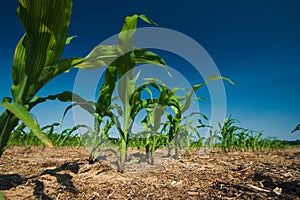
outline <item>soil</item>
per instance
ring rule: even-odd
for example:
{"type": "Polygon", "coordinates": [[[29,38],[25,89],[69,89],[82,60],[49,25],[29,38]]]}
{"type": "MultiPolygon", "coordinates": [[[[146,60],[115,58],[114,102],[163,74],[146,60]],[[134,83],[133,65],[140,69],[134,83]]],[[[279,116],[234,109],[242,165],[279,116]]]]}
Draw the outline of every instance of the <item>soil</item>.
{"type": "Polygon", "coordinates": [[[6,199],[109,199],[300,199],[300,149],[288,149],[275,151],[251,152],[233,152],[225,153],[215,148],[208,155],[199,155],[199,151],[193,150],[190,155],[182,155],[178,160],[170,159],[163,163],[158,160],[154,166],[137,163],[130,165],[124,173],[118,173],[115,167],[111,164],[100,161],[92,164],[88,161],[89,152],[85,148],[63,147],[58,148],[28,147],[10,147],[4,153],[0,160],[0,189],[6,199]]]}

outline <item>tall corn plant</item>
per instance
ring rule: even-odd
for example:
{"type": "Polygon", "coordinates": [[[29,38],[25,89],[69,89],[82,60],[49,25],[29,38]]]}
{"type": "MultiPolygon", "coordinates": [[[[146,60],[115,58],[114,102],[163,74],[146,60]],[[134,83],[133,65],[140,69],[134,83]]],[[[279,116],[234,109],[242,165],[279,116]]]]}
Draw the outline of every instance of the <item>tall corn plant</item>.
{"type": "MultiPolygon", "coordinates": [[[[144,15],[127,16],[121,31],[118,36],[118,45],[114,46],[110,46],[110,50],[116,54],[117,58],[110,63],[105,73],[104,82],[99,91],[99,96],[95,105],[96,118],[95,123],[95,131],[97,134],[104,117],[109,117],[113,122],[119,133],[121,142],[120,145],[120,151],[117,155],[118,159],[118,171],[123,172],[125,169],[125,163],[126,161],[128,144],[131,133],[134,120],[138,112],[137,111],[138,105],[135,103],[140,101],[134,98],[130,104],[130,100],[137,89],[136,82],[139,77],[139,73],[135,74],[135,69],[138,64],[150,63],[166,67],[164,60],[154,53],[148,50],[136,48],[133,45],[133,36],[136,30],[138,18],[150,24],[155,25],[155,23],[144,15]],[[121,123],[112,111],[113,107],[112,102],[113,97],[111,96],[116,89],[121,102],[122,116],[122,121],[121,123]]],[[[97,58],[97,55],[93,56],[97,58]]],[[[147,102],[149,105],[151,102],[147,102]]]]}
{"type": "MultiPolygon", "coordinates": [[[[18,43],[14,54],[12,70],[12,74],[13,84],[11,88],[12,98],[4,98],[1,105],[7,109],[0,115],[0,156],[1,156],[7,144],[7,142],[12,132],[17,125],[20,119],[24,124],[32,130],[34,134],[46,144],[52,146],[51,141],[42,132],[33,117],[28,112],[36,105],[40,102],[34,97],[37,92],[50,81],[59,75],[82,62],[82,58],[70,58],[60,59],[66,44],[70,42],[70,38],[67,37],[70,22],[72,7],[72,0],[66,0],[62,1],[58,0],[19,0],[19,6],[16,12],[18,17],[25,29],[25,33],[18,43]]],[[[59,98],[64,99],[62,93],[59,98]]]]}

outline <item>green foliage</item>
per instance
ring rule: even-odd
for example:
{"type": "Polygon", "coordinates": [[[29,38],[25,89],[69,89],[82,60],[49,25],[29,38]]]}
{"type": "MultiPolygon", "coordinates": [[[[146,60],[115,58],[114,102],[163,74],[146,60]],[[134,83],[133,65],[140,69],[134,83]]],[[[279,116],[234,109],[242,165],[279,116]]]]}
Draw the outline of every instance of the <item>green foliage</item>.
{"type": "Polygon", "coordinates": [[[249,150],[256,151],[266,149],[279,149],[287,147],[281,141],[276,139],[277,138],[270,138],[262,139],[263,132],[258,132],[254,130],[245,129],[241,127],[234,125],[234,124],[239,121],[230,117],[226,119],[223,126],[222,127],[219,123],[220,130],[217,131],[220,135],[218,139],[220,143],[216,145],[221,148],[222,148],[222,150],[226,152],[236,150],[243,150],[241,151],[249,150]]]}
{"type": "Polygon", "coordinates": [[[218,138],[221,142],[221,148],[226,152],[232,150],[236,147],[236,143],[235,145],[237,135],[239,135],[235,132],[242,129],[241,128],[237,126],[233,125],[237,120],[230,117],[228,118],[226,118],[223,125],[222,126],[219,122],[219,126],[220,130],[217,132],[221,134],[222,135],[218,138]]]}
{"type": "MultiPolygon", "coordinates": [[[[41,129],[43,130],[45,135],[53,142],[53,146],[57,147],[60,146],[76,146],[78,147],[83,145],[82,140],[82,136],[80,135],[79,128],[84,126],[76,126],[72,128],[68,128],[60,132],[59,133],[57,129],[59,128],[60,124],[58,123],[53,123],[53,124],[45,126],[41,129]]],[[[36,135],[31,132],[33,131],[26,131],[24,130],[26,126],[24,124],[20,124],[13,132],[10,137],[8,142],[8,146],[43,146],[45,145],[36,135]]]]}
{"type": "Polygon", "coordinates": [[[180,149],[186,149],[187,153],[190,154],[190,152],[191,148],[195,148],[196,147],[201,148],[204,144],[204,137],[202,137],[200,133],[200,129],[207,128],[211,128],[210,126],[203,123],[202,120],[208,120],[207,116],[201,113],[197,112],[193,112],[188,115],[183,117],[182,117],[178,132],[175,137],[174,141],[175,145],[175,148],[180,149]],[[199,116],[195,118],[194,116],[199,116]]]}
{"type": "Polygon", "coordinates": [[[44,143],[49,146],[52,146],[52,143],[44,133],[40,129],[38,124],[35,120],[29,113],[21,104],[17,103],[10,103],[8,99],[6,98],[4,98],[2,102],[2,105],[8,110],[14,114],[18,119],[22,120],[24,124],[26,124],[39,139],[44,143]]]}
{"type": "Polygon", "coordinates": [[[96,147],[103,143],[103,139],[107,139],[108,135],[103,132],[108,133],[108,130],[114,126],[118,130],[120,139],[121,139],[118,157],[118,171],[123,172],[125,167],[126,155],[130,135],[134,120],[138,112],[135,105],[139,100],[135,98],[130,104],[131,95],[136,91],[136,82],[139,77],[139,73],[135,74],[135,68],[137,64],[150,63],[159,65],[166,67],[165,62],[157,55],[149,50],[134,48],[133,45],[133,36],[136,30],[138,18],[146,22],[155,25],[155,23],[144,15],[134,15],[126,18],[121,32],[119,34],[119,40],[117,46],[106,46],[96,47],[86,59],[86,62],[82,64],[82,68],[91,68],[100,67],[108,64],[108,66],[105,73],[104,82],[100,89],[97,101],[94,105],[94,112],[90,112],[96,117],[94,129],[90,131],[94,139],[93,148],[91,156],[95,158],[94,152],[96,147]],[[96,59],[100,57],[98,52],[103,53],[103,49],[106,49],[109,53],[110,63],[104,63],[96,59]],[[116,89],[122,106],[112,104],[113,93],[116,89]],[[107,122],[106,131],[100,131],[100,127],[104,122],[103,118],[109,118],[111,122],[107,122]],[[119,117],[112,111],[116,108],[120,116],[119,117]],[[122,119],[122,123],[118,121],[122,119]]]}
{"type": "MultiPolygon", "coordinates": [[[[149,50],[133,47],[133,37],[136,31],[138,19],[153,25],[158,25],[145,15],[135,15],[126,17],[123,27],[118,36],[118,45],[97,46],[86,58],[61,58],[65,45],[69,44],[75,36],[68,37],[68,29],[70,22],[72,7],[72,0],[49,0],[45,1],[37,0],[19,0],[17,15],[25,29],[25,33],[17,45],[14,56],[12,70],[13,84],[11,88],[12,98],[4,97],[1,105],[7,109],[0,116],[0,157],[7,145],[37,145],[60,146],[82,146],[87,143],[92,145],[90,159],[94,161],[97,157],[96,153],[100,147],[108,147],[103,151],[111,151],[117,158],[118,172],[124,172],[128,146],[146,150],[146,157],[153,165],[155,151],[167,145],[169,149],[175,148],[175,157],[179,157],[179,150],[184,149],[189,153],[192,148],[199,148],[206,144],[212,146],[216,139],[220,142],[216,145],[224,151],[273,149],[284,148],[285,144],[275,138],[262,139],[262,132],[247,129],[234,125],[239,121],[230,117],[226,119],[223,125],[219,124],[219,130],[213,133],[210,127],[201,121],[209,119],[203,114],[194,112],[184,116],[190,106],[192,98],[195,92],[210,81],[222,79],[234,84],[230,79],[220,76],[211,76],[201,84],[197,84],[183,97],[178,97],[175,93],[179,88],[169,88],[160,80],[153,78],[149,78],[140,86],[135,85],[141,73],[136,71],[136,67],[140,64],[150,63],[167,68],[166,63],[160,56],[149,50]],[[39,97],[35,96],[40,89],[57,76],[75,67],[85,69],[92,69],[107,66],[105,73],[104,82],[101,87],[96,102],[88,101],[76,94],[67,91],[54,95],[39,97]],[[56,128],[61,124],[55,123],[41,128],[30,112],[33,107],[48,100],[58,100],[64,102],[73,102],[66,108],[63,118],[69,110],[76,106],[80,106],[94,116],[94,127],[80,125],[63,130],[60,134],[56,128]],[[146,110],[146,115],[141,123],[145,130],[134,134],[132,128],[138,114],[146,110]],[[203,128],[210,129],[210,137],[205,140],[200,133],[203,128]],[[118,138],[111,138],[110,131],[114,126],[118,132],[118,138]],[[152,98],[143,98],[143,92],[148,92],[152,98]],[[119,98],[122,105],[114,104],[115,98],[119,98]],[[157,98],[153,98],[151,93],[155,90],[158,94],[157,98]],[[118,91],[118,97],[113,97],[114,91],[118,91]],[[81,128],[86,129],[84,134],[79,133],[81,128]],[[118,150],[111,148],[110,144],[116,146],[118,150]],[[18,127],[19,120],[23,121],[18,127]],[[28,128],[32,131],[26,133],[28,128]]],[[[300,124],[292,132],[300,131],[300,124]]]]}
{"type": "Polygon", "coordinates": [[[258,146],[260,150],[270,150],[283,149],[288,147],[290,145],[288,144],[287,144],[283,141],[276,139],[278,138],[272,137],[267,137],[269,138],[262,139],[257,143],[259,143],[258,146]]]}
{"type": "Polygon", "coordinates": [[[146,111],[146,116],[141,122],[145,130],[139,135],[146,138],[146,142],[145,146],[146,152],[146,160],[150,157],[150,161],[153,166],[154,162],[154,153],[156,149],[169,144],[172,139],[171,135],[178,130],[177,123],[181,118],[180,105],[179,100],[175,94],[173,89],[171,90],[163,83],[156,79],[148,79],[144,84],[136,89],[130,100],[130,104],[133,105],[132,113],[135,115],[143,109],[146,111]],[[160,95],[155,99],[142,99],[140,94],[144,91],[148,92],[152,97],[151,87],[157,89],[160,95]],[[174,115],[165,113],[168,106],[174,111],[174,115]],[[168,123],[162,123],[162,118],[165,114],[167,117],[168,123]],[[166,126],[169,126],[169,130],[167,134],[163,134],[163,130],[167,127],[166,126]],[[163,128],[160,127],[164,126],[163,128]]]}
{"type": "Polygon", "coordinates": [[[72,58],[60,59],[66,44],[72,39],[67,37],[70,22],[72,7],[72,0],[59,1],[59,0],[46,1],[34,0],[19,0],[19,6],[17,9],[17,15],[25,29],[25,33],[17,45],[14,56],[12,70],[12,75],[13,83],[11,90],[13,99],[7,98],[3,98],[2,105],[7,109],[0,115],[0,156],[1,156],[7,144],[9,138],[13,129],[17,126],[19,119],[28,127],[32,129],[33,132],[41,141],[50,146],[52,145],[49,139],[42,132],[33,117],[30,116],[29,111],[33,107],[29,105],[35,94],[45,85],[54,78],[75,66],[80,64],[83,60],[82,58],[72,58]]]}
{"type": "MultiPolygon", "coordinates": [[[[137,64],[150,63],[166,67],[164,60],[154,53],[148,50],[140,49],[133,47],[133,36],[136,30],[137,20],[141,19],[148,23],[156,24],[144,15],[134,15],[126,18],[122,29],[119,35],[119,40],[117,45],[107,47],[110,54],[111,62],[108,66],[105,73],[104,82],[101,87],[99,92],[99,96],[95,105],[95,111],[94,116],[96,117],[94,130],[91,132],[95,135],[94,138],[100,139],[98,143],[104,144],[101,138],[107,138],[107,135],[98,137],[97,135],[102,133],[101,128],[105,117],[109,118],[118,131],[120,140],[120,147],[118,156],[118,171],[123,172],[125,166],[126,156],[129,140],[132,135],[132,127],[137,114],[142,110],[146,109],[148,114],[145,120],[153,126],[144,130],[149,134],[148,141],[148,150],[155,151],[159,135],[158,130],[161,126],[161,118],[168,107],[172,109],[174,114],[167,114],[166,117],[168,122],[163,125],[163,130],[168,130],[167,133],[169,143],[174,139],[179,129],[181,121],[181,114],[189,108],[192,95],[200,88],[210,81],[219,79],[230,80],[220,76],[211,76],[201,84],[195,85],[191,91],[186,94],[185,100],[181,105],[179,99],[175,94],[176,88],[170,89],[160,81],[153,78],[147,80],[142,86],[135,86],[140,73],[135,73],[137,64]],[[153,88],[159,92],[159,97],[155,99],[142,99],[141,95],[143,91],[150,92],[153,88]],[[112,103],[112,96],[115,89],[122,104],[117,106],[112,103]],[[119,117],[112,110],[117,107],[119,117]]],[[[103,66],[103,62],[98,62],[96,58],[101,57],[96,54],[105,47],[96,47],[86,59],[87,64],[83,63],[82,68],[94,68],[98,65],[103,66]]]]}

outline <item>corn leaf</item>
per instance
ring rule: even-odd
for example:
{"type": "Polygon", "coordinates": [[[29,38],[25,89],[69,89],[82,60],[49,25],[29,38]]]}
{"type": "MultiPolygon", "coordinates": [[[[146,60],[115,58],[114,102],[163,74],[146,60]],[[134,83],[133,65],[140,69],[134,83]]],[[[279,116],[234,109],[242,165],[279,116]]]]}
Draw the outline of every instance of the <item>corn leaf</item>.
{"type": "Polygon", "coordinates": [[[66,40],[65,45],[71,44],[70,43],[73,39],[77,37],[78,36],[69,36],[66,40]]]}
{"type": "Polygon", "coordinates": [[[146,22],[155,26],[158,26],[158,24],[145,15],[143,14],[142,14],[138,17],[141,17],[139,18],[146,22]]]}
{"type": "Polygon", "coordinates": [[[203,82],[204,83],[194,85],[192,91],[190,91],[190,92],[186,94],[185,102],[182,106],[182,113],[186,111],[190,106],[191,100],[192,95],[200,88],[207,84],[209,82],[215,80],[221,80],[219,79],[225,80],[232,84],[233,86],[234,84],[234,82],[228,78],[220,76],[214,75],[215,76],[211,76],[203,82]]]}
{"type": "Polygon", "coordinates": [[[107,45],[109,46],[98,46],[96,47],[86,56],[84,62],[77,68],[86,69],[94,69],[105,66],[108,66],[119,57],[120,54],[119,53],[117,50],[117,46],[111,46],[107,45]]]}
{"type": "Polygon", "coordinates": [[[76,94],[68,91],[64,91],[64,92],[54,95],[50,95],[46,97],[39,97],[37,96],[32,99],[28,105],[29,109],[33,108],[35,106],[40,103],[46,102],[48,100],[56,100],[56,99],[62,102],[75,102],[90,113],[94,113],[95,111],[94,107],[93,106],[94,103],[89,101],[87,101],[83,98],[76,94]]]}
{"type": "Polygon", "coordinates": [[[52,142],[48,139],[47,135],[45,135],[39,127],[38,123],[36,121],[30,114],[26,108],[22,105],[18,103],[10,103],[9,99],[8,98],[4,98],[2,102],[2,106],[4,107],[12,113],[19,119],[29,128],[30,128],[33,133],[34,134],[45,144],[52,147],[53,146],[52,142]]]}
{"type": "Polygon", "coordinates": [[[172,77],[172,76],[168,70],[167,69],[167,65],[165,61],[159,56],[153,52],[146,49],[140,49],[138,48],[134,50],[135,60],[136,64],[153,64],[164,67],[167,71],[169,76],[172,77]]]}
{"type": "Polygon", "coordinates": [[[118,53],[119,51],[121,55],[123,55],[133,50],[133,38],[132,38],[136,30],[137,24],[138,15],[134,15],[132,16],[127,16],[125,19],[125,21],[121,31],[119,34],[118,49],[118,53]]]}
{"type": "Polygon", "coordinates": [[[17,10],[17,14],[24,27],[26,32],[18,44],[16,48],[14,56],[12,73],[14,84],[12,87],[13,96],[15,101],[25,102],[31,98],[37,91],[35,83],[40,77],[46,67],[51,66],[55,66],[62,54],[67,38],[67,34],[70,21],[72,5],[72,0],[66,0],[62,1],[54,0],[19,0],[19,6],[17,10]]]}

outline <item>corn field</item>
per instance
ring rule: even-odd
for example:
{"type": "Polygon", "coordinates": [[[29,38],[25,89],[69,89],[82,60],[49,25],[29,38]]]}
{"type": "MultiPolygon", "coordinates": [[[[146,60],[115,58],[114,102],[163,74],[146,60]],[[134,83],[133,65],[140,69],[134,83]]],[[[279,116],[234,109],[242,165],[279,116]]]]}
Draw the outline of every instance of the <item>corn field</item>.
{"type": "MultiPolygon", "coordinates": [[[[156,150],[165,147],[170,151],[174,149],[174,157],[178,158],[183,148],[189,154],[191,149],[204,147],[208,143],[213,144],[215,148],[221,148],[224,152],[237,151],[258,151],[266,149],[276,149],[285,147],[277,138],[263,138],[263,132],[243,128],[236,125],[238,121],[230,117],[217,127],[209,127],[209,120],[204,113],[188,113],[193,96],[197,90],[201,88],[211,81],[222,80],[234,85],[233,81],[228,78],[215,75],[194,86],[183,96],[176,95],[177,87],[170,88],[160,80],[153,77],[146,80],[140,85],[135,84],[139,77],[138,66],[142,64],[152,64],[160,66],[167,71],[167,64],[162,57],[150,50],[135,47],[133,38],[140,20],[152,26],[158,25],[145,15],[134,15],[126,17],[124,24],[118,36],[118,43],[114,45],[98,46],[86,57],[61,58],[65,46],[70,44],[74,37],[67,34],[70,23],[72,10],[72,0],[59,1],[19,0],[17,15],[25,29],[25,33],[16,47],[12,66],[12,76],[11,97],[4,97],[1,104],[6,110],[0,115],[0,157],[8,145],[83,146],[89,137],[93,148],[90,153],[90,160],[94,163],[97,159],[96,151],[108,142],[114,144],[118,149],[107,149],[115,155],[117,162],[117,170],[124,173],[128,147],[135,148],[145,152],[146,159],[153,165],[156,150]],[[98,92],[98,97],[93,103],[70,91],[63,91],[58,94],[41,97],[35,95],[49,82],[54,81],[56,77],[74,68],[80,68],[84,70],[92,70],[96,67],[106,67],[104,79],[98,92]],[[37,120],[29,112],[39,104],[50,100],[55,100],[72,103],[66,109],[64,115],[75,106],[79,106],[91,114],[94,118],[94,126],[78,125],[60,132],[55,132],[55,128],[61,124],[56,123],[40,128],[37,120]],[[142,112],[146,113],[141,122],[144,130],[135,134],[132,129],[134,123],[139,120],[136,116],[142,112]],[[202,132],[203,129],[210,129],[210,137],[205,138],[202,132]],[[117,137],[113,138],[110,131],[114,128],[117,132],[117,137]],[[115,104],[113,99],[119,99],[120,104],[115,104]],[[144,93],[149,93],[150,97],[145,98],[144,93]],[[116,90],[118,96],[112,96],[116,90]],[[159,93],[155,98],[152,93],[159,93]],[[78,130],[86,129],[83,133],[78,130]],[[93,62],[93,67],[88,66],[93,62]]],[[[292,132],[300,130],[298,125],[292,132]]]]}

